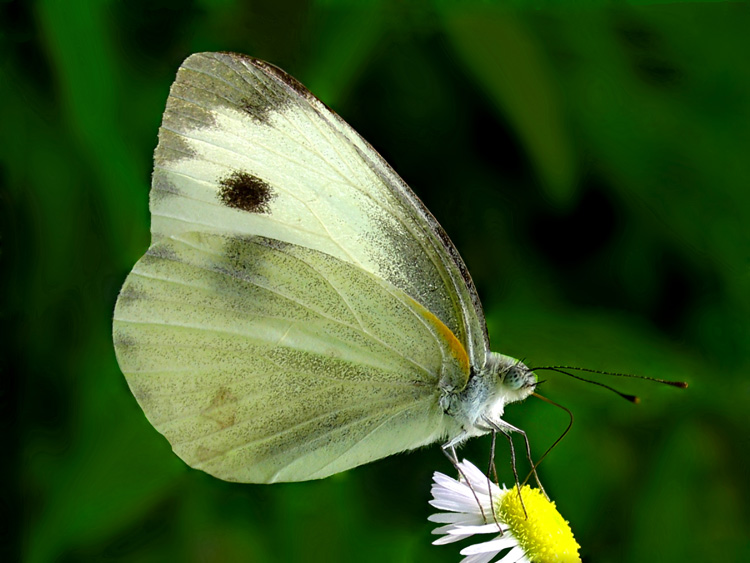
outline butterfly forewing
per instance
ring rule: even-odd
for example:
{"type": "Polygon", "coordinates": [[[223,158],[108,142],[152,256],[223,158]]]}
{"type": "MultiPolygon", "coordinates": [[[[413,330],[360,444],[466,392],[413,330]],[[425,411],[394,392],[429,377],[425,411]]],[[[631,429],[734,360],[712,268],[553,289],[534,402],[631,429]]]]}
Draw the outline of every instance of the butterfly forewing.
{"type": "Polygon", "coordinates": [[[395,285],[431,311],[453,332],[466,349],[474,366],[482,367],[488,348],[486,330],[478,298],[460,257],[433,217],[389,166],[361,137],[295,80],[270,64],[236,54],[203,53],[191,56],[183,63],[170,93],[156,153],[151,206],[154,243],[162,237],[197,230],[218,233],[259,235],[319,250],[353,264],[395,285]]]}

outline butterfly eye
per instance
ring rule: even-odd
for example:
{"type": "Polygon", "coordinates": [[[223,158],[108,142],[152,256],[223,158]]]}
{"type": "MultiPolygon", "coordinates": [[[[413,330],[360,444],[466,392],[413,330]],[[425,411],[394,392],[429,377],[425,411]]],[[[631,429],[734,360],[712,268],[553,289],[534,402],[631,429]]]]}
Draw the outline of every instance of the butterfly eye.
{"type": "Polygon", "coordinates": [[[525,373],[516,366],[511,366],[504,374],[503,379],[503,383],[508,387],[513,390],[517,390],[524,386],[526,379],[525,373]]]}

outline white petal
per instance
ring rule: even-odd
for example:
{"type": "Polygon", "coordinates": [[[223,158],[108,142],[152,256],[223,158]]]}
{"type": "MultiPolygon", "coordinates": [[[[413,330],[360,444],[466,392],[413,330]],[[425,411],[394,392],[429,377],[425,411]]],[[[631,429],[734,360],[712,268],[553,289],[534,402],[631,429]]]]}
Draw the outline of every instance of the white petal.
{"type": "Polygon", "coordinates": [[[475,482],[486,481],[486,477],[484,473],[480,470],[472,463],[467,460],[462,461],[464,462],[459,463],[459,467],[464,475],[470,481],[475,482]]]}
{"type": "MultiPolygon", "coordinates": [[[[456,480],[441,473],[437,472],[433,475],[433,479],[437,485],[453,490],[470,491],[473,487],[475,491],[487,495],[487,478],[475,467],[476,473],[465,473],[468,479],[468,483],[463,479],[463,475],[460,476],[460,480],[456,480]],[[482,491],[477,491],[477,486],[483,487],[482,491]]],[[[462,471],[465,469],[462,467],[462,471]]]]}
{"type": "Polygon", "coordinates": [[[461,513],[463,512],[453,512],[447,513],[441,512],[429,516],[428,521],[439,523],[465,525],[480,525],[483,523],[480,515],[461,513]]]}
{"type": "Polygon", "coordinates": [[[432,530],[432,534],[439,534],[466,535],[470,535],[470,532],[457,532],[457,534],[453,534],[451,533],[457,529],[456,525],[450,524],[438,527],[432,530]]]}
{"type": "Polygon", "coordinates": [[[530,563],[530,560],[526,556],[525,552],[519,547],[515,547],[509,551],[498,563],[500,563],[507,560],[508,563],[530,563]]]}
{"type": "Polygon", "coordinates": [[[457,480],[445,474],[437,471],[433,473],[433,480],[438,483],[449,482],[453,481],[453,482],[457,481],[457,480]]]}
{"type": "Polygon", "coordinates": [[[448,488],[464,488],[467,486],[460,481],[449,476],[439,472],[435,472],[433,475],[433,479],[434,483],[440,486],[448,488]]]}
{"type": "Polygon", "coordinates": [[[481,499],[481,496],[497,498],[502,496],[504,491],[493,482],[480,470],[468,460],[464,460],[459,466],[462,473],[462,484],[467,485],[463,480],[464,474],[469,484],[481,499]]]}
{"type": "Polygon", "coordinates": [[[504,491],[484,475],[481,479],[473,479],[470,483],[473,489],[480,498],[484,497],[488,499],[492,497],[493,499],[502,497],[504,491]]]}
{"type": "Polygon", "coordinates": [[[489,563],[497,553],[483,553],[481,554],[476,554],[468,556],[461,560],[461,563],[489,563]]]}
{"type": "Polygon", "coordinates": [[[497,538],[493,540],[469,546],[461,550],[461,555],[467,555],[491,552],[497,553],[505,549],[513,547],[517,547],[518,543],[516,539],[506,534],[505,536],[497,538]]]}
{"type": "Polygon", "coordinates": [[[433,497],[438,498],[466,499],[473,498],[472,490],[465,485],[461,485],[455,488],[451,488],[434,485],[431,490],[433,497]]]}
{"type": "Polygon", "coordinates": [[[442,545],[459,541],[471,537],[470,535],[464,535],[456,536],[450,535],[446,535],[432,542],[432,545],[442,545]]]}
{"type": "Polygon", "coordinates": [[[497,523],[488,523],[490,524],[476,525],[458,525],[456,524],[452,525],[453,531],[447,532],[452,534],[457,533],[473,534],[502,533],[502,532],[497,523]]]}
{"type": "Polygon", "coordinates": [[[460,511],[481,514],[480,507],[477,501],[481,504],[483,510],[490,510],[491,506],[490,497],[486,495],[475,495],[473,491],[465,484],[461,484],[459,488],[449,490],[445,488],[434,486],[431,491],[434,500],[429,501],[432,506],[444,510],[460,511]]]}
{"type": "Polygon", "coordinates": [[[462,483],[441,474],[437,474],[434,478],[435,484],[434,483],[431,490],[433,493],[450,494],[456,494],[464,496],[469,495],[473,497],[472,490],[466,483],[462,483]]]}
{"type": "Polygon", "coordinates": [[[440,510],[449,510],[449,511],[466,513],[480,515],[481,513],[475,499],[459,499],[437,498],[428,502],[430,505],[440,510]]]}

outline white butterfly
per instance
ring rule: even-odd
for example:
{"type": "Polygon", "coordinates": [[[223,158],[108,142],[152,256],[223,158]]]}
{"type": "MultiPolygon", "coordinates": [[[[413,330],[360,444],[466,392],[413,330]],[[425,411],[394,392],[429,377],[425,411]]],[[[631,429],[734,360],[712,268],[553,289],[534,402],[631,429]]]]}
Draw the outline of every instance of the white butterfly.
{"type": "Polygon", "coordinates": [[[482,309],[469,273],[453,244],[424,205],[368,143],[291,76],[263,61],[232,53],[203,53],[190,56],[183,64],[172,87],[159,135],[151,194],[152,246],[133,268],[120,293],[114,315],[114,341],[119,364],[148,419],[187,464],[229,481],[270,483],[320,478],[402,451],[443,440],[449,451],[464,439],[494,430],[517,430],[500,419],[506,404],[526,398],[535,389],[536,377],[519,361],[490,351],[482,309]]]}

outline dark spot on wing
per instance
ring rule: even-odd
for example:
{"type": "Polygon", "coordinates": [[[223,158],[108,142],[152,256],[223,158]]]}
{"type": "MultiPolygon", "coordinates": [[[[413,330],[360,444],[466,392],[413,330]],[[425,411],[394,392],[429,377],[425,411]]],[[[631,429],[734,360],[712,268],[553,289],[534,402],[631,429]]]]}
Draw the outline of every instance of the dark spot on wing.
{"type": "Polygon", "coordinates": [[[259,237],[255,237],[256,244],[265,246],[274,250],[280,251],[284,251],[290,247],[295,246],[290,243],[281,240],[263,237],[257,236],[259,237]]]}
{"type": "Polygon", "coordinates": [[[211,459],[217,457],[223,453],[221,451],[209,448],[203,445],[198,445],[190,459],[189,464],[196,466],[203,462],[211,459]]]}
{"type": "Polygon", "coordinates": [[[136,399],[141,406],[145,408],[149,404],[151,400],[151,392],[144,386],[138,385],[130,382],[130,387],[133,394],[136,399]]]}
{"type": "Polygon", "coordinates": [[[219,181],[220,190],[218,195],[221,202],[230,207],[253,213],[269,213],[269,202],[275,197],[270,186],[260,179],[246,172],[236,171],[229,176],[219,181]]]}
{"type": "Polygon", "coordinates": [[[186,159],[193,158],[197,155],[194,150],[188,143],[184,136],[166,128],[162,127],[159,131],[159,142],[154,154],[154,162],[156,167],[162,167],[169,163],[174,163],[186,159]]]}
{"type": "Polygon", "coordinates": [[[131,280],[124,285],[118,297],[118,301],[122,303],[129,303],[141,300],[148,299],[148,294],[133,280],[131,280]]]}
{"type": "MultiPolygon", "coordinates": [[[[274,107],[274,103],[270,101],[267,97],[258,96],[241,98],[238,103],[241,110],[260,122],[265,123],[267,122],[269,114],[274,107]]],[[[277,105],[282,106],[277,100],[277,105]]]]}
{"type": "Polygon", "coordinates": [[[283,251],[290,244],[274,239],[270,239],[259,236],[239,236],[237,237],[225,237],[223,252],[225,258],[222,266],[216,271],[237,279],[246,280],[253,280],[257,274],[258,269],[263,262],[263,254],[272,251],[283,251]]]}
{"type": "Polygon", "coordinates": [[[210,403],[208,407],[204,410],[203,415],[217,423],[221,429],[234,425],[235,421],[235,413],[233,408],[227,409],[222,408],[237,402],[237,397],[226,387],[220,387],[217,391],[210,403]]]}
{"type": "Polygon", "coordinates": [[[213,409],[221,407],[228,403],[237,401],[237,399],[228,387],[220,387],[214,396],[209,405],[209,409],[213,409]]]}
{"type": "Polygon", "coordinates": [[[174,249],[167,243],[157,243],[150,247],[142,259],[146,264],[149,259],[160,259],[174,261],[180,261],[174,249]]]}
{"type": "Polygon", "coordinates": [[[216,125],[214,116],[210,110],[194,100],[201,100],[200,96],[195,95],[191,96],[191,92],[182,81],[185,77],[184,74],[178,74],[178,78],[171,88],[159,133],[159,143],[155,152],[155,163],[156,169],[182,160],[196,157],[196,152],[189,144],[186,134],[196,130],[212,127],[216,125]]]}
{"type": "Polygon", "coordinates": [[[178,96],[183,92],[185,87],[181,83],[176,82],[173,89],[170,93],[164,113],[162,126],[172,130],[184,130],[188,131],[216,126],[216,116],[207,108],[193,103],[178,96]]]}
{"type": "Polygon", "coordinates": [[[156,203],[160,202],[167,198],[171,197],[182,196],[183,194],[176,186],[165,172],[161,170],[155,170],[152,179],[152,188],[150,194],[151,202],[156,203]]]}
{"type": "Polygon", "coordinates": [[[127,348],[133,348],[138,345],[138,342],[131,336],[119,330],[115,332],[114,340],[114,344],[116,348],[124,349],[127,348]]]}

